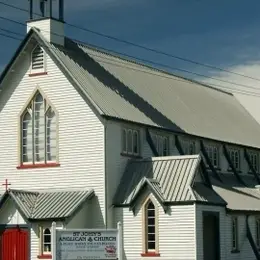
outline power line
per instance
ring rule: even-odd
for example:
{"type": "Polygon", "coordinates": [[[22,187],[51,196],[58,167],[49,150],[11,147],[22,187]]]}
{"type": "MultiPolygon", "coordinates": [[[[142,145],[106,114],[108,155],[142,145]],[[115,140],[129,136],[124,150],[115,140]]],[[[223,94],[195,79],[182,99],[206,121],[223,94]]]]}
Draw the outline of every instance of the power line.
{"type": "Polygon", "coordinates": [[[8,38],[19,41],[21,41],[21,39],[8,35],[0,32],[0,36],[8,38]]]}
{"type": "MultiPolygon", "coordinates": [[[[158,73],[154,73],[157,71],[152,72],[152,71],[139,70],[141,69],[130,67],[132,66],[126,66],[128,65],[122,63],[123,61],[118,62],[116,63],[121,63],[121,65],[113,62],[110,59],[106,58],[105,59],[109,61],[103,61],[104,57],[102,57],[102,60],[95,59],[96,61],[101,62],[105,64],[109,64],[116,67],[127,68],[130,70],[137,71],[147,74],[153,75],[158,77],[170,79],[175,81],[186,82],[189,80],[194,84],[198,84],[203,85],[209,87],[213,87],[216,89],[227,91],[228,90],[232,91],[232,93],[239,93],[252,96],[260,96],[260,93],[246,91],[242,91],[220,85],[214,84],[208,85],[202,82],[197,82],[190,79],[187,79],[176,76],[170,74],[168,75],[166,74],[162,75],[158,75],[158,73]]],[[[4,37],[8,37],[8,38],[17,40],[21,42],[22,40],[17,38],[13,38],[13,37],[7,35],[3,35],[4,37]]],[[[93,54],[90,55],[98,58],[101,58],[101,56],[93,54]]],[[[49,48],[53,48],[55,47],[51,47],[49,48]]],[[[1,37],[1,33],[0,35],[1,37]]]]}
{"type": "MultiPolygon", "coordinates": [[[[194,64],[199,66],[206,67],[212,69],[217,70],[235,75],[258,81],[260,81],[260,79],[246,75],[242,74],[232,71],[215,66],[207,64],[202,63],[197,61],[182,57],[169,53],[165,52],[161,50],[148,47],[129,41],[125,40],[106,34],[99,32],[86,28],[76,25],[68,23],[66,23],[68,26],[88,32],[99,36],[102,37],[119,42],[126,44],[152,52],[176,59],[186,62],[194,64]]],[[[22,11],[27,12],[29,11],[25,9],[14,5],[5,3],[1,1],[0,0],[0,4],[4,5],[8,7],[16,9],[22,11]]],[[[34,13],[34,14],[39,15],[38,13],[34,13]]]]}
{"type": "Polygon", "coordinates": [[[25,37],[24,36],[24,34],[18,33],[4,28],[0,27],[0,30],[5,32],[17,35],[25,37]]]}
{"type": "MultiPolygon", "coordinates": [[[[79,43],[84,44],[91,45],[92,48],[100,48],[104,50],[109,52],[113,52],[118,54],[121,55],[145,62],[149,62],[148,63],[157,65],[162,67],[169,68],[173,70],[177,70],[182,71],[200,76],[201,76],[215,80],[230,84],[239,85],[246,88],[250,88],[258,90],[260,89],[253,87],[245,85],[227,81],[207,76],[193,72],[173,67],[165,64],[159,63],[149,60],[143,59],[133,56],[124,53],[116,52],[107,49],[99,46],[89,44],[89,43],[79,41],[74,39],[70,39],[79,43]]],[[[232,88],[225,86],[213,84],[210,85],[219,89],[227,90],[228,89],[232,91],[233,93],[237,91],[232,88]]],[[[16,21],[11,19],[0,16],[0,19],[2,19],[10,21],[23,26],[26,26],[26,24],[21,22],[16,21]]],[[[241,93],[247,93],[251,95],[257,93],[255,92],[250,92],[246,91],[242,92],[238,90],[240,94],[241,93]]],[[[17,38],[10,36],[7,38],[13,38],[13,39],[21,41],[22,40],[17,38]]],[[[194,82],[194,80],[188,78],[186,79],[194,82]]],[[[198,82],[195,83],[199,84],[203,84],[206,85],[206,84],[198,82]]],[[[11,31],[9,31],[15,34],[19,34],[18,33],[11,31]]],[[[62,35],[56,34],[60,37],[62,35]]],[[[177,77],[179,77],[175,75],[171,75],[177,77]]],[[[182,81],[185,81],[184,77],[182,81]]],[[[7,37],[7,35],[2,36],[7,37]]],[[[124,63],[124,67],[126,67],[125,65],[124,63]]],[[[94,56],[96,55],[91,54],[94,56]]],[[[149,73],[152,74],[154,73],[149,73]]]]}
{"type": "MultiPolygon", "coordinates": [[[[124,53],[120,52],[117,52],[100,46],[89,44],[88,42],[80,41],[76,39],[71,38],[72,40],[84,45],[88,45],[94,47],[92,48],[96,48],[101,49],[105,51],[114,53],[115,54],[123,56],[143,62],[148,63],[165,68],[166,68],[170,69],[174,71],[178,71],[188,73],[197,76],[221,82],[226,83],[233,85],[238,86],[249,89],[258,90],[256,87],[238,83],[231,81],[221,79],[210,76],[183,69],[174,67],[161,63],[156,62],[146,59],[141,58],[124,53]]],[[[18,21],[1,16],[0,15],[0,19],[2,19],[10,21],[23,26],[27,26],[26,24],[18,21]]],[[[56,33],[52,33],[58,36],[63,36],[61,35],[56,33]]],[[[48,32],[50,31],[43,30],[42,31],[48,32]]]]}

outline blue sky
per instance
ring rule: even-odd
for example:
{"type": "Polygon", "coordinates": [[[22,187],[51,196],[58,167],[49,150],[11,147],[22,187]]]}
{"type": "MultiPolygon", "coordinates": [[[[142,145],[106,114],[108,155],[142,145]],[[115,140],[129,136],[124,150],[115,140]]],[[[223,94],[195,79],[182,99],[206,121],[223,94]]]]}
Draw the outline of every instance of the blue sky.
{"type": "MultiPolygon", "coordinates": [[[[260,67],[260,0],[254,0],[177,0],[65,0],[65,20],[69,23],[107,34],[179,56],[251,76],[260,79],[259,71],[260,67]]],[[[260,88],[260,81],[252,80],[199,66],[147,51],[125,44],[101,37],[67,26],[66,34],[71,37],[86,42],[154,61],[194,72],[212,76],[260,88]]],[[[19,43],[17,41],[0,36],[0,72],[12,56],[19,43]]],[[[0,4],[0,15],[17,21],[24,22],[28,19],[28,14],[5,6],[0,4]]],[[[259,91],[251,88],[239,87],[225,83],[202,78],[198,78],[193,75],[177,72],[182,75],[202,80],[212,84],[222,85],[228,89],[232,87],[244,91],[259,91]]],[[[0,27],[25,34],[26,27],[0,19],[0,27]]],[[[28,0],[0,0],[0,1],[15,5],[22,8],[28,8],[28,0]]]]}

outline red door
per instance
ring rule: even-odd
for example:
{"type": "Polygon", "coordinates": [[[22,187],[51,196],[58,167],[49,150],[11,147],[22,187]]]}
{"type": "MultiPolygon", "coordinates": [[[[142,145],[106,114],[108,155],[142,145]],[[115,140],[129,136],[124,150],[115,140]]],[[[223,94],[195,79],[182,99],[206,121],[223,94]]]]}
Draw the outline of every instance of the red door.
{"type": "Polygon", "coordinates": [[[28,260],[29,255],[28,252],[28,244],[29,240],[28,231],[20,228],[12,228],[4,230],[1,236],[1,260],[28,260]]]}

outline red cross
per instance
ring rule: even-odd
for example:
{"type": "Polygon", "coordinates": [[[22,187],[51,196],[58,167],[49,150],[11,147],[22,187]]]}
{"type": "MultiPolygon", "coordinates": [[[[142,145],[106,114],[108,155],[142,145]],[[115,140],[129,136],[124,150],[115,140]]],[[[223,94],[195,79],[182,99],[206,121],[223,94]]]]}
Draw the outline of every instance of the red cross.
{"type": "Polygon", "coordinates": [[[1,185],[4,186],[5,186],[6,192],[8,190],[8,186],[12,184],[10,182],[9,184],[7,179],[5,179],[5,183],[1,185]]]}

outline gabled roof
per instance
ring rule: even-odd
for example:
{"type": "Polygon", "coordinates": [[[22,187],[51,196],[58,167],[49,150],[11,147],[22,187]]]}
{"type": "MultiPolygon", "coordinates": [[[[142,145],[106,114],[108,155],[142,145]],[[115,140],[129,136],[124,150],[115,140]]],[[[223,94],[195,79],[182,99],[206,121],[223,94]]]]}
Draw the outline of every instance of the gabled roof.
{"type": "Polygon", "coordinates": [[[17,207],[23,214],[27,219],[32,220],[60,219],[65,219],[71,217],[81,206],[86,200],[91,198],[94,194],[93,190],[62,191],[50,192],[36,192],[20,190],[15,190],[11,189],[6,192],[0,199],[0,209],[3,204],[8,198],[12,199],[17,207]]]}
{"type": "MultiPolygon", "coordinates": [[[[85,45],[80,44],[66,38],[64,47],[48,43],[36,29],[31,29],[15,55],[16,57],[30,39],[34,38],[42,46],[73,85],[84,96],[88,99],[99,114],[108,118],[120,119],[179,132],[231,143],[260,148],[260,126],[231,93],[225,92],[146,66],[85,45]]],[[[15,58],[14,57],[0,79],[0,84],[15,58]]]]}
{"type": "Polygon", "coordinates": [[[187,156],[176,156],[158,157],[139,160],[133,160],[129,162],[124,173],[114,198],[114,205],[118,206],[121,205],[132,205],[140,194],[140,193],[146,183],[160,203],[165,204],[175,202],[191,202],[200,201],[218,204],[225,204],[225,202],[211,189],[203,184],[200,186],[194,182],[195,174],[198,173],[201,158],[200,155],[191,155],[187,156]]]}

